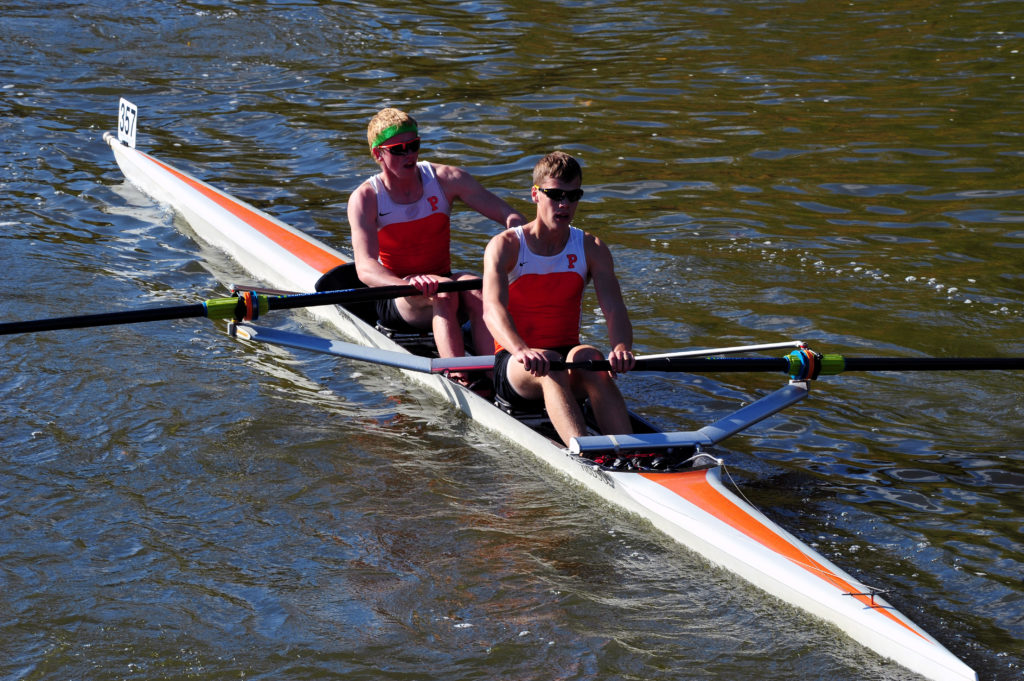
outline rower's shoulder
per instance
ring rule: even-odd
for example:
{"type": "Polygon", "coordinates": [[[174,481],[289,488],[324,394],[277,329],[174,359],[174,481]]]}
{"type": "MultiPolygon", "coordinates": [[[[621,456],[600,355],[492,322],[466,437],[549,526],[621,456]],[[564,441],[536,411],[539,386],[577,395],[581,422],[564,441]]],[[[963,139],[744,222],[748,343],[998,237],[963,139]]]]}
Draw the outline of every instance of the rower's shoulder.
{"type": "Polygon", "coordinates": [[[376,175],[365,178],[353,191],[350,196],[350,200],[355,199],[363,199],[369,196],[376,197],[376,192],[374,186],[374,179],[376,175]]]}
{"type": "Polygon", "coordinates": [[[598,236],[592,233],[579,229],[582,235],[582,240],[586,248],[607,249],[608,248],[606,243],[601,240],[598,236]]]}
{"type": "Polygon", "coordinates": [[[374,177],[372,176],[363,180],[352,192],[349,197],[348,202],[350,206],[355,203],[361,203],[370,200],[376,201],[377,194],[374,187],[373,182],[374,177]]]}
{"type": "Polygon", "coordinates": [[[518,257],[520,242],[518,234],[518,228],[508,228],[496,234],[490,238],[485,249],[485,258],[490,257],[498,259],[499,261],[514,260],[518,257]]]}
{"type": "Polygon", "coordinates": [[[471,174],[466,170],[458,166],[428,162],[423,162],[432,169],[434,175],[441,183],[449,183],[465,181],[468,178],[472,178],[471,174]]]}
{"type": "Polygon", "coordinates": [[[489,246],[493,244],[497,248],[501,248],[511,244],[515,244],[518,245],[519,241],[518,232],[519,228],[515,227],[511,228],[508,228],[492,236],[489,241],[489,246]]]}
{"type": "Polygon", "coordinates": [[[588,264],[588,268],[595,271],[599,271],[613,267],[613,257],[610,249],[607,244],[595,235],[588,232],[583,232],[583,249],[588,264]]]}

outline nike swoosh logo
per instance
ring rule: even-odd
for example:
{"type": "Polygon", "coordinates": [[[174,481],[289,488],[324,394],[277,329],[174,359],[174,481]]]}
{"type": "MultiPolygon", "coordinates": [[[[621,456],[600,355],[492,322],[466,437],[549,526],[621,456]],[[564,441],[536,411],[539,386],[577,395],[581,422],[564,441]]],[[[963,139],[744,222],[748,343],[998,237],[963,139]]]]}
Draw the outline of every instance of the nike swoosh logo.
{"type": "Polygon", "coordinates": [[[391,211],[387,212],[379,212],[378,215],[381,216],[385,216],[391,214],[391,211]]]}

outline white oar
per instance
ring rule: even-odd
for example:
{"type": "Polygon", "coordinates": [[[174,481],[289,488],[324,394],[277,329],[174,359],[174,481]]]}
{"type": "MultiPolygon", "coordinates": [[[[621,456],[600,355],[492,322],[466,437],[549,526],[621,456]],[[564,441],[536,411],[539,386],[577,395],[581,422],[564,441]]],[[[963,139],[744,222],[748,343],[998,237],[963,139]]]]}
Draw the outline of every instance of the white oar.
{"type": "MultiPolygon", "coordinates": [[[[245,339],[308,350],[425,373],[441,373],[445,371],[488,370],[494,367],[494,355],[456,357],[452,358],[430,358],[306,335],[250,325],[236,325],[231,333],[245,339]]],[[[788,341],[777,343],[697,350],[639,356],[638,360],[698,357],[804,346],[802,341],[788,341]]]]}
{"type": "Polygon", "coordinates": [[[294,348],[319,352],[352,359],[424,373],[440,373],[451,370],[488,370],[494,367],[494,355],[437,359],[415,355],[409,353],[364,346],[346,342],[268,328],[249,325],[232,325],[228,331],[233,335],[243,339],[262,342],[294,348]]]}

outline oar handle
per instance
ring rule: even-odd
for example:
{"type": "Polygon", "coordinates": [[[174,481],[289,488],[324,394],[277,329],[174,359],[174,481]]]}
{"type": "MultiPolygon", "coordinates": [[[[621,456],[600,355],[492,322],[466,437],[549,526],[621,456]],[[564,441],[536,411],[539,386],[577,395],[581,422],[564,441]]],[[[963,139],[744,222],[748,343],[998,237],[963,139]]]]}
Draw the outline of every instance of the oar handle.
{"type": "MultiPolygon", "coordinates": [[[[348,304],[419,295],[419,291],[412,285],[387,286],[351,289],[269,297],[268,304],[270,310],[287,309],[323,305],[348,304]]],[[[482,288],[482,279],[467,279],[458,281],[442,282],[438,285],[438,292],[451,292],[473,290],[482,288]]]]}

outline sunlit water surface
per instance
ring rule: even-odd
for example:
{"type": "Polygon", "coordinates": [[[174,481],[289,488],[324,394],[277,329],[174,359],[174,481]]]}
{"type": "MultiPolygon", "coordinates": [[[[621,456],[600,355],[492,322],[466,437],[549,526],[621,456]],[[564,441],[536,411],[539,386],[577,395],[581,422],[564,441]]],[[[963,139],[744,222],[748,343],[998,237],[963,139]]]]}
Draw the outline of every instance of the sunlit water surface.
{"type": "MultiPolygon", "coordinates": [[[[532,164],[546,151],[562,147],[582,159],[587,192],[576,221],[612,247],[642,352],[803,338],[822,351],[864,356],[1021,356],[1024,309],[1024,142],[1020,128],[1024,4],[994,0],[970,3],[680,2],[260,2],[143,0],[132,4],[7,1],[0,22],[0,235],[7,290],[0,307],[4,321],[192,302],[225,294],[224,282],[248,280],[235,264],[189,239],[187,225],[125,183],[100,135],[112,127],[120,95],[141,107],[139,146],[340,247],[347,248],[346,196],[374,167],[365,149],[365,122],[380,106],[397,105],[418,116],[428,159],[461,165],[526,212],[532,164]]],[[[493,438],[393,372],[328,359],[246,347],[227,339],[220,324],[196,320],[4,337],[0,403],[0,674],[4,679],[904,679],[909,674],[688,552],[493,438]]],[[[810,399],[720,449],[744,494],[774,519],[888,597],[988,680],[1024,677],[1023,388],[1017,373],[965,373],[846,375],[819,380],[810,399]]],[[[782,384],[783,375],[624,376],[629,403],[665,428],[695,428],[782,384]]],[[[457,264],[474,270],[493,226],[472,213],[455,215],[457,264]]],[[[592,299],[583,323],[589,339],[604,338],[592,299]]],[[[274,323],[299,329],[305,317],[284,313],[274,323]]]]}

